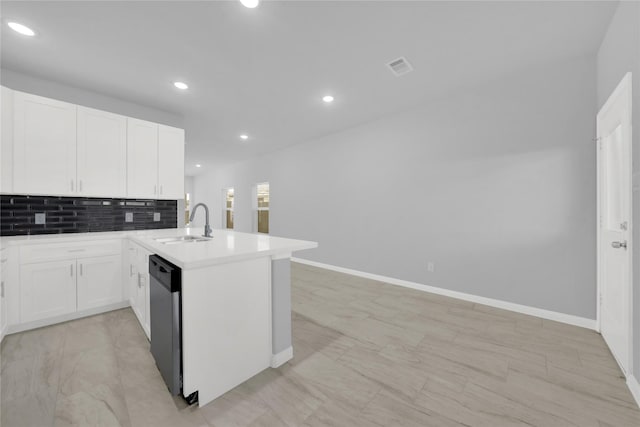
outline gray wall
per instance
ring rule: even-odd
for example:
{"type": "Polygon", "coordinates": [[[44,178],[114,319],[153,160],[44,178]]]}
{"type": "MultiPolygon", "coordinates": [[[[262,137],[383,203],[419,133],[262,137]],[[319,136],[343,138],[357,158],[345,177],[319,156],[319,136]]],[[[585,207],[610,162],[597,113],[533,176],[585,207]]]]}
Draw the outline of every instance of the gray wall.
{"type": "Polygon", "coordinates": [[[251,186],[260,181],[271,182],[271,234],[318,241],[320,248],[295,255],[311,260],[594,319],[595,315],[595,153],[593,143],[596,111],[595,60],[593,56],[549,64],[454,93],[444,99],[428,102],[420,107],[223,169],[198,175],[195,179],[195,202],[208,202],[213,209],[215,225],[221,226],[221,189],[235,187],[237,231],[252,231],[251,186]],[[427,273],[427,261],[435,262],[435,272],[427,273]]]}
{"type": "Polygon", "coordinates": [[[178,115],[114,98],[107,95],[73,87],[55,82],[42,79],[3,68],[0,72],[0,81],[2,85],[12,89],[47,97],[101,110],[176,127],[184,128],[183,118],[178,115]]]}
{"type": "Polygon", "coordinates": [[[633,136],[633,169],[634,177],[633,196],[634,258],[633,274],[634,278],[634,359],[633,371],[639,379],[640,367],[640,2],[621,2],[611,22],[610,26],[597,55],[597,81],[598,107],[602,106],[625,74],[630,71],[633,73],[633,136]]]}

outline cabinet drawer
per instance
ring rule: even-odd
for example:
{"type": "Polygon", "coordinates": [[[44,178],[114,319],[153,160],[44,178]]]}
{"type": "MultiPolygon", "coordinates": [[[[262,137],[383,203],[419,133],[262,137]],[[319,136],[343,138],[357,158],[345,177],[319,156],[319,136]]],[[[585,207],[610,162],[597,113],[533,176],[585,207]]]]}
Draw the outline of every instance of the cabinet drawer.
{"type": "Polygon", "coordinates": [[[36,245],[26,245],[20,248],[20,263],[24,264],[74,258],[80,259],[87,257],[92,257],[106,255],[120,254],[121,250],[121,240],[102,240],[100,241],[86,241],[76,242],[56,243],[36,245]]]}

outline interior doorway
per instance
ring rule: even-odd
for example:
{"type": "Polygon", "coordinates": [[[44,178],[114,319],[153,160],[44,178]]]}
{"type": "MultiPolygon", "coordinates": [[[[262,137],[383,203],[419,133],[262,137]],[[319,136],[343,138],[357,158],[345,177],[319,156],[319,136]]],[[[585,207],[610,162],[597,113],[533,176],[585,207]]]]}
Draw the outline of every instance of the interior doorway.
{"type": "Polygon", "coordinates": [[[597,115],[598,207],[598,323],[600,331],[625,375],[630,374],[632,358],[632,249],[632,151],[631,118],[632,89],[632,75],[628,72],[597,115]]]}

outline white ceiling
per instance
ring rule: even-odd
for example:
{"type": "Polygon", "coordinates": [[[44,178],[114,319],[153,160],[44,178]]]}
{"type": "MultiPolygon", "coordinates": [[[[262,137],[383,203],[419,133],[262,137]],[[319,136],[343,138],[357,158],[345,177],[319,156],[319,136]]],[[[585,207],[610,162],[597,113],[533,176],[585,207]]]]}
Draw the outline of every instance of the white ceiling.
{"type": "Polygon", "coordinates": [[[187,133],[187,174],[198,173],[194,163],[203,163],[202,171],[223,163],[233,162],[332,133],[406,108],[449,91],[544,62],[596,52],[616,6],[615,2],[409,2],[387,1],[321,2],[299,1],[278,2],[266,0],[257,9],[246,9],[236,1],[57,2],[2,2],[2,67],[149,106],[183,116],[187,133]],[[416,69],[413,73],[395,78],[384,63],[404,55],[416,69]],[[39,35],[34,40],[19,36],[3,25],[8,18],[30,25],[39,35]],[[170,84],[179,79],[191,85],[189,90],[181,93],[170,84]],[[337,100],[326,106],[320,98],[330,92],[337,100]],[[242,143],[237,136],[245,132],[252,138],[242,143]]]}

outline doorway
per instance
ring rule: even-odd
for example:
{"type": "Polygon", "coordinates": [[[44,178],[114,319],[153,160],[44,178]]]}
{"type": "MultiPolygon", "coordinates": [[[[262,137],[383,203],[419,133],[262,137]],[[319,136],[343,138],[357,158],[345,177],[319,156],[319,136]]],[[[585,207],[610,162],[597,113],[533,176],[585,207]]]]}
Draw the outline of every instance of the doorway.
{"type": "Polygon", "coordinates": [[[602,335],[625,375],[630,374],[632,355],[632,222],[632,147],[631,124],[632,82],[631,73],[627,73],[597,115],[598,213],[598,326],[602,335]]]}

